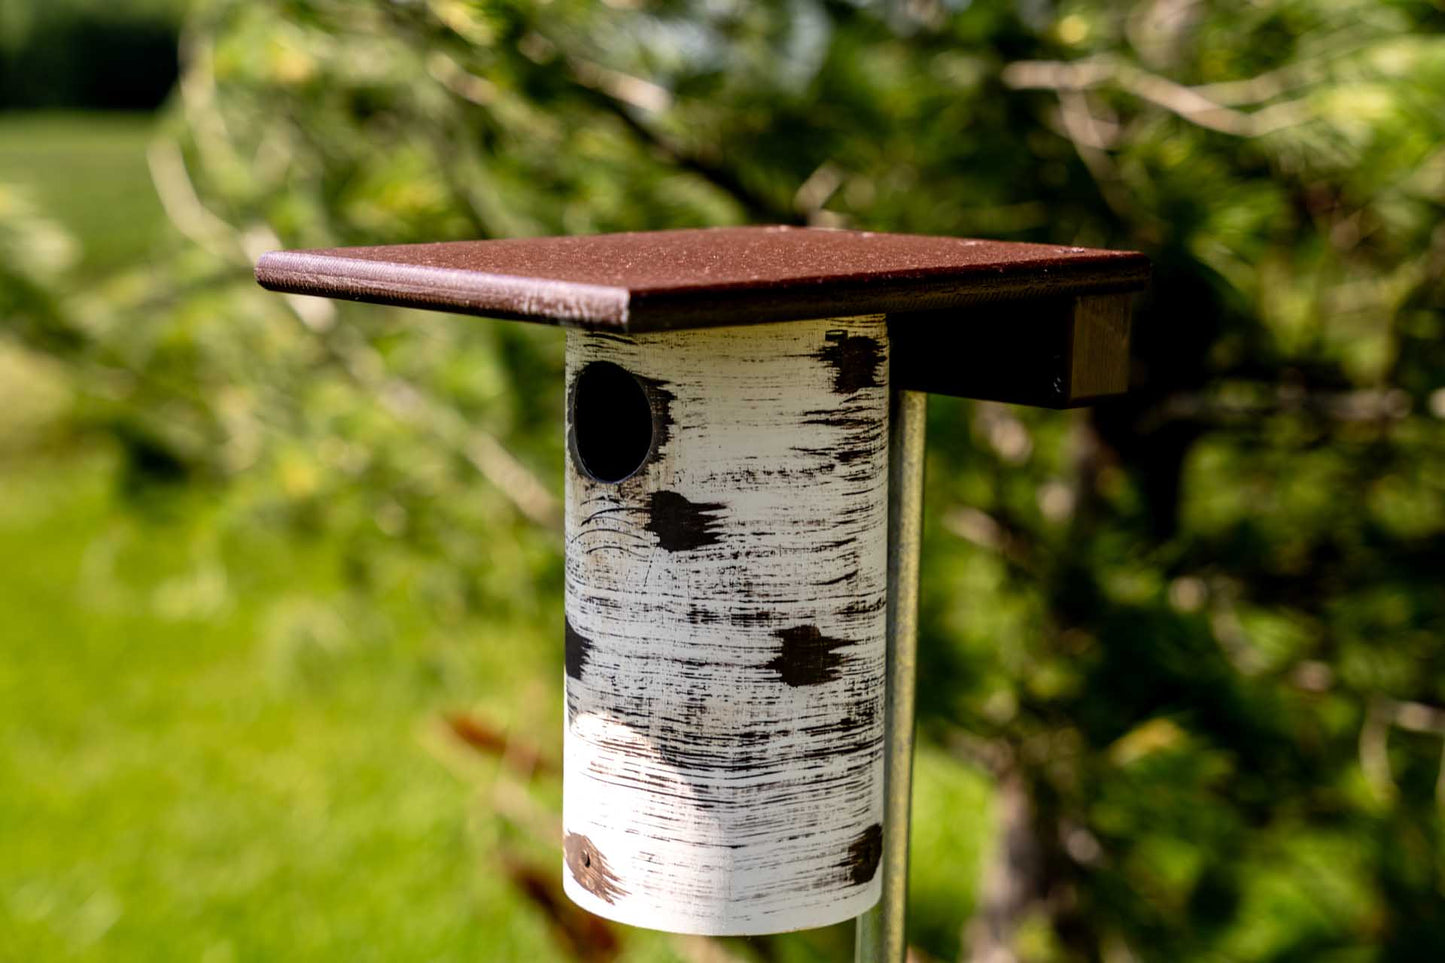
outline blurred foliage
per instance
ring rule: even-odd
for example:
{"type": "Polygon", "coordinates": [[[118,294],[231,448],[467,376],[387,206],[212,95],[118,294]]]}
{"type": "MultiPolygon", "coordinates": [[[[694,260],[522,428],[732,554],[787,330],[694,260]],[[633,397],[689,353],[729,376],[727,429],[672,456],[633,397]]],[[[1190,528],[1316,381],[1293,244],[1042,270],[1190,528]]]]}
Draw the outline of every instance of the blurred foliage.
{"type": "MultiPolygon", "coordinates": [[[[188,242],[168,257],[97,278],[67,273],[45,224],[18,214],[0,221],[1,307],[9,334],[73,370],[81,422],[123,446],[125,489],[138,507],[185,486],[216,500],[208,537],[258,531],[338,545],[348,605],[402,596],[417,616],[445,626],[472,617],[552,627],[561,605],[555,507],[560,471],[560,337],[550,330],[276,296],[254,289],[248,266],[266,248],[776,221],[1137,248],[1155,258],[1156,281],[1137,311],[1135,392],[1090,412],[1055,413],[937,399],[931,408],[921,724],[928,751],[992,774],[997,831],[968,928],[972,881],[957,878],[954,914],[936,866],[924,874],[913,938],[932,956],[1042,961],[1431,959],[1445,943],[1445,771],[1445,338],[1445,9],[1414,0],[1261,0],[1251,5],[1085,0],[735,3],[730,0],[412,0],[219,0],[196,5],[181,36],[182,76],[149,162],[169,218],[188,242]]],[[[940,777],[922,812],[967,823],[977,818],[977,795],[940,777]]]]}
{"type": "Polygon", "coordinates": [[[177,75],[176,39],[188,0],[34,0],[6,0],[0,7],[0,109],[80,107],[111,109],[153,109],[163,100],[177,75]]]}

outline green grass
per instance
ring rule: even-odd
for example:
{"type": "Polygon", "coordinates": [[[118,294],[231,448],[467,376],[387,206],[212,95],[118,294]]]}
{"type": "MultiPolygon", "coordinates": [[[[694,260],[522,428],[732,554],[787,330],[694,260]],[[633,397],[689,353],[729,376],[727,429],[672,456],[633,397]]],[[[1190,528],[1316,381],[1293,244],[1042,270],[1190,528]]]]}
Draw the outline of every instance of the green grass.
{"type": "Polygon", "coordinates": [[[101,272],[142,261],[155,253],[168,225],[152,185],[144,154],[155,120],[144,113],[0,113],[0,183],[12,183],[26,190],[37,204],[79,238],[82,245],[80,271],[101,272]]]}
{"type": "Polygon", "coordinates": [[[455,701],[417,670],[429,661],[468,662],[478,711],[546,729],[541,711],[519,719],[514,688],[545,669],[547,645],[463,646],[489,627],[473,624],[458,638],[386,636],[369,650],[326,652],[283,614],[309,605],[312,621],[345,620],[348,606],[332,581],[323,551],[271,552],[252,577],[229,583],[195,548],[204,543],[205,505],[194,504],[165,522],[117,510],[110,459],[92,457],[10,466],[0,477],[0,651],[0,854],[0,957],[8,959],[547,959],[554,953],[546,922],[497,872],[503,828],[477,809],[477,790],[496,778],[495,765],[448,743],[436,726],[437,712],[455,701]]]}

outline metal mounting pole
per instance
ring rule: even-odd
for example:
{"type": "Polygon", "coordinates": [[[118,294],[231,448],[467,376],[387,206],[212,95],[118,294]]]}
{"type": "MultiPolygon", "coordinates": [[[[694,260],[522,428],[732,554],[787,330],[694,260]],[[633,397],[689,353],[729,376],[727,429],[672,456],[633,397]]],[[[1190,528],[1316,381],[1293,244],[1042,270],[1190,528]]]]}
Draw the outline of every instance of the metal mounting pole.
{"type": "Polygon", "coordinates": [[[885,790],[881,897],[877,906],[856,918],[855,963],[905,963],[907,949],[906,932],[908,870],[917,662],[917,613],[919,590],[926,411],[927,393],[894,389],[891,395],[889,463],[887,678],[885,721],[885,790]]]}

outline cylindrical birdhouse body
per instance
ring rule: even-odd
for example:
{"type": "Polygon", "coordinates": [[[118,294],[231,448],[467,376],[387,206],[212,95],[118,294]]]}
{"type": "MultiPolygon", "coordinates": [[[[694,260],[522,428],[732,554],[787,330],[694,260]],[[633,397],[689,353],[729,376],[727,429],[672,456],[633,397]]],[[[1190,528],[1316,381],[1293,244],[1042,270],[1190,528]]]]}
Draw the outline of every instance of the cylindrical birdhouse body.
{"type": "Polygon", "coordinates": [[[627,336],[570,331],[567,344],[566,610],[565,883],[570,898],[597,914],[629,924],[687,933],[740,936],[826,925],[854,917],[878,900],[882,843],[887,521],[888,341],[881,315],[627,336]]]}

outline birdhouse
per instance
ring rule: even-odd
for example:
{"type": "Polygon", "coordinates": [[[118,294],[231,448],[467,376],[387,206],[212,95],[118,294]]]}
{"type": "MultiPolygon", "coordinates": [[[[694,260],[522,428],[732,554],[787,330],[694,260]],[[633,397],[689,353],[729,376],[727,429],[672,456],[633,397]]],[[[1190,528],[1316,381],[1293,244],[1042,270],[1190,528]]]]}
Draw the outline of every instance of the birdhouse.
{"type": "Polygon", "coordinates": [[[865,914],[888,884],[900,905],[906,860],[923,391],[1065,408],[1126,390],[1130,292],[1144,285],[1149,265],[1141,255],[1079,248],[801,228],[760,227],[277,252],[261,257],[256,277],[270,289],[563,325],[566,329],[564,885],[571,899],[603,918],[682,933],[744,936],[826,925],[865,914]]]}

